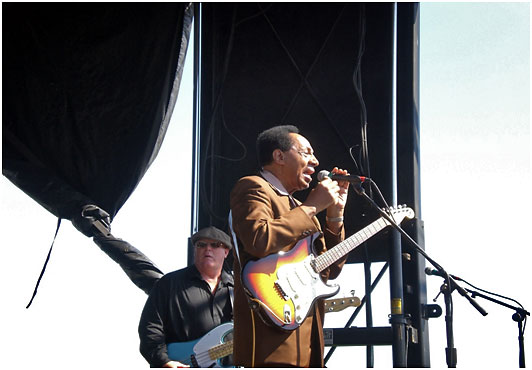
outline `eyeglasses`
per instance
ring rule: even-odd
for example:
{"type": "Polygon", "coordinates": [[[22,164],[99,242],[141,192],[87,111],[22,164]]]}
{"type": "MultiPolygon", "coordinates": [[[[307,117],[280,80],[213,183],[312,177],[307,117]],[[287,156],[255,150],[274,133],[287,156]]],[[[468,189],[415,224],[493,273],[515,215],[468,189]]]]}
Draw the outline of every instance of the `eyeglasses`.
{"type": "Polygon", "coordinates": [[[314,154],[315,153],[310,153],[301,151],[296,148],[297,147],[291,147],[300,155],[301,155],[304,160],[310,160],[312,158],[316,158],[314,154]]]}
{"type": "Polygon", "coordinates": [[[221,242],[204,242],[200,241],[195,244],[196,249],[197,248],[205,248],[210,245],[212,247],[210,248],[216,249],[222,247],[224,247],[224,244],[221,242]]]}

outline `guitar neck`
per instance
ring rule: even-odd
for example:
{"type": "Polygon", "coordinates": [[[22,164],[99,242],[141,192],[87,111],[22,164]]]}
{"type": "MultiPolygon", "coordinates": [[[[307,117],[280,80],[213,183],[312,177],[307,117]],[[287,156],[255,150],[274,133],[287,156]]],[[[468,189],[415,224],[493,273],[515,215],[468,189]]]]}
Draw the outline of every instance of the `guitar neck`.
{"type": "Polygon", "coordinates": [[[385,218],[381,217],[364,228],[351,236],[331,249],[315,258],[314,261],[314,267],[317,272],[321,272],[334,263],[346,255],[367,240],[389,225],[390,224],[385,218]]]}
{"type": "Polygon", "coordinates": [[[213,347],[208,350],[209,356],[211,360],[215,360],[229,355],[233,353],[233,340],[230,340],[213,347]]]}

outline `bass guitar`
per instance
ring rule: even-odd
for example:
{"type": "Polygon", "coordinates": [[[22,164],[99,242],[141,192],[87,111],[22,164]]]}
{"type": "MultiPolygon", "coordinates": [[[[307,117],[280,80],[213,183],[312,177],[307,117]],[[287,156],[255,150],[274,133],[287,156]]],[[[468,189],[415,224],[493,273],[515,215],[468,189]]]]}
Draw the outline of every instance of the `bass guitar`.
{"type": "Polygon", "coordinates": [[[213,367],[225,367],[222,363],[221,359],[233,353],[233,341],[228,339],[233,330],[233,322],[227,322],[216,327],[200,338],[196,340],[185,342],[176,342],[167,344],[167,350],[168,356],[171,360],[178,361],[186,365],[193,367],[200,367],[204,368],[213,367]]]}
{"type": "MultiPolygon", "coordinates": [[[[285,330],[293,330],[299,327],[307,316],[316,299],[330,297],[336,294],[340,289],[338,285],[328,285],[322,281],[320,273],[354,249],[390,224],[384,217],[380,218],[319,256],[314,255],[312,245],[313,241],[318,237],[319,233],[298,241],[290,251],[273,254],[257,260],[247,262],[242,271],[242,282],[253,302],[261,308],[260,313],[265,321],[285,330]]],[[[391,210],[391,216],[398,225],[405,218],[412,218],[414,214],[413,210],[407,207],[401,206],[391,210]]]]}

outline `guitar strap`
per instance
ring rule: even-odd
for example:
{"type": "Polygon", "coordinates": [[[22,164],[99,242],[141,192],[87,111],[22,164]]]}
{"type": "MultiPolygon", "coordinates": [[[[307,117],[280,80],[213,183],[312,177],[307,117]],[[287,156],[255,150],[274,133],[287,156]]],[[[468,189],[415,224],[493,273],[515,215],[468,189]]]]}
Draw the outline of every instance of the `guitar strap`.
{"type": "Polygon", "coordinates": [[[231,286],[229,286],[228,292],[231,304],[232,309],[234,310],[234,288],[231,286]]]}
{"type": "MultiPolygon", "coordinates": [[[[232,221],[232,210],[229,211],[228,220],[229,228],[230,228],[233,241],[233,246],[239,263],[240,269],[241,270],[237,272],[238,274],[239,272],[241,281],[242,281],[242,263],[240,258],[238,244],[236,235],[233,228],[232,221]]],[[[259,301],[255,300],[257,299],[253,299],[247,294],[245,294],[246,297],[249,305],[252,310],[257,310],[259,306],[259,301]]]]}
{"type": "Polygon", "coordinates": [[[236,235],[233,229],[232,222],[232,210],[229,211],[228,219],[228,223],[231,231],[233,242],[234,249],[236,253],[239,264],[241,267],[241,263],[236,235]]]}

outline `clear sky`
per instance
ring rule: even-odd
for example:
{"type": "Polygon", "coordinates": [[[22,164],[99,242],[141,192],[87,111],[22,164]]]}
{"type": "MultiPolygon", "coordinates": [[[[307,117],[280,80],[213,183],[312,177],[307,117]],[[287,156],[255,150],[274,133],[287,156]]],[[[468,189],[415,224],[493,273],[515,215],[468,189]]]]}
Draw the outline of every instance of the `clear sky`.
{"type": "MultiPolygon", "coordinates": [[[[425,243],[427,252],[450,273],[464,278],[478,287],[514,298],[531,311],[529,248],[531,175],[530,162],[530,8],[528,3],[421,3],[421,97],[420,101],[422,218],[425,224],[425,243]]],[[[146,368],[147,364],[138,352],[137,324],[146,297],[94,243],[65,220],[59,232],[50,262],[33,305],[25,310],[51,244],[57,220],[2,176],[0,203],[2,259],[3,267],[0,271],[2,286],[0,364],[3,368],[41,366],[92,368],[97,367],[146,368]]],[[[169,130],[158,157],[131,197],[115,218],[111,233],[128,241],[146,253],[166,273],[186,265],[186,245],[190,230],[190,176],[191,163],[192,67],[189,60],[185,68],[180,95],[169,130]]],[[[511,320],[512,310],[481,299],[476,299],[490,313],[484,318],[462,297],[454,292],[454,339],[458,354],[458,368],[518,367],[517,324],[511,320]]],[[[444,352],[446,342],[444,318],[429,320],[431,367],[446,367],[444,352]]],[[[338,349],[328,363],[329,367],[365,367],[365,348],[347,347],[338,349]]],[[[387,274],[374,293],[374,326],[388,326],[389,298],[387,274]]],[[[355,288],[358,297],[364,296],[363,273],[360,266],[347,266],[339,280],[342,295],[355,288]]],[[[391,347],[375,347],[375,367],[392,367],[391,347]]],[[[326,327],[343,327],[353,308],[326,316],[326,327]]],[[[443,280],[437,277],[428,277],[427,296],[431,304],[443,280]]],[[[361,313],[353,325],[365,327],[364,317],[361,313]]],[[[532,356],[530,341],[525,334],[525,351],[532,356]]],[[[382,266],[375,264],[374,277],[382,266]]],[[[436,303],[445,307],[441,296],[436,303]]]]}

